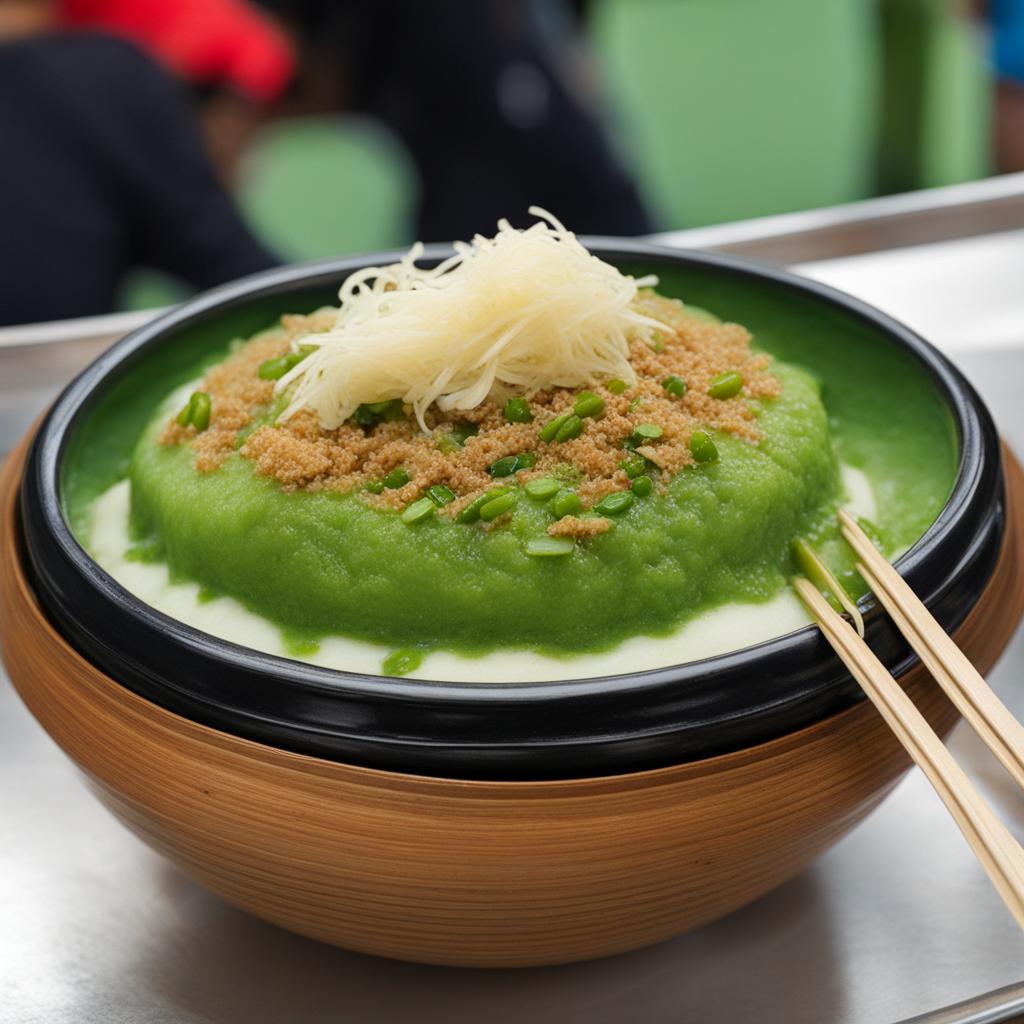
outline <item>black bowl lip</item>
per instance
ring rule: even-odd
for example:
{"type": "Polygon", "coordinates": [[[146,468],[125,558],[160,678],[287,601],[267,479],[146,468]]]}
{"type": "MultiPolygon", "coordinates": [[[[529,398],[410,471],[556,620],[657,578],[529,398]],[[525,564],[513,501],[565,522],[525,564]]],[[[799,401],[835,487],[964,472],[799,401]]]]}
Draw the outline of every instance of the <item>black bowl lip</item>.
{"type": "MultiPolygon", "coordinates": [[[[212,663],[226,662],[271,675],[283,685],[359,698],[458,705],[536,704],[541,708],[586,697],[628,693],[632,699],[680,685],[693,677],[730,671],[757,658],[809,649],[819,640],[813,624],[729,653],[658,669],[568,680],[526,683],[453,683],[440,680],[408,680],[325,668],[266,653],[202,632],[152,608],[130,593],[100,567],[77,541],[64,515],[60,480],[63,455],[77,419],[86,413],[97,384],[111,371],[172,328],[182,328],[213,310],[323,279],[340,278],[360,268],[396,262],[407,250],[388,251],[295,264],[257,273],[205,292],[158,317],[116,342],[72,381],[55,402],[35,435],[24,471],[35,473],[48,532],[64,557],[128,617],[145,622],[212,663]]],[[[979,484],[982,473],[981,436],[995,431],[989,416],[967,381],[937,349],[905,324],[841,290],[776,267],[715,252],[671,248],[639,240],[591,236],[580,240],[601,259],[643,260],[715,269],[811,295],[879,329],[913,355],[935,382],[952,412],[960,447],[956,476],[950,494],[932,526],[894,563],[903,576],[911,575],[940,545],[953,528],[959,512],[979,484]]],[[[446,244],[424,246],[422,261],[440,261],[454,251],[446,244]]],[[[864,613],[873,610],[875,601],[868,596],[859,603],[864,613]]],[[[758,703],[760,709],[774,704],[769,700],[758,703]]]]}

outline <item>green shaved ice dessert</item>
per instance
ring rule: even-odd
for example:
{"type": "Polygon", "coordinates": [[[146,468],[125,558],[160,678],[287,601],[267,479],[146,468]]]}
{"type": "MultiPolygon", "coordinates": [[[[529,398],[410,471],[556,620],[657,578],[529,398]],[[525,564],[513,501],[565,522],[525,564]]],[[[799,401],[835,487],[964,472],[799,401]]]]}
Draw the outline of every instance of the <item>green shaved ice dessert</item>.
{"type": "Polygon", "coordinates": [[[531,558],[525,548],[553,522],[549,504],[518,493],[501,528],[484,530],[436,515],[411,527],[394,510],[369,506],[361,493],[283,489],[278,481],[257,475],[251,462],[235,453],[212,473],[197,472],[190,446],[158,444],[165,417],[156,416],[137,445],[131,468],[133,528],[176,572],[232,596],[286,628],[316,635],[339,633],[400,646],[418,644],[468,647],[525,646],[563,653],[604,647],[633,634],[667,631],[702,609],[725,602],[763,600],[782,588],[791,570],[790,543],[798,535],[822,535],[834,518],[839,492],[837,463],[817,383],[803,371],[776,363],[771,370],[783,387],[779,397],[765,402],[757,421],[763,439],[756,445],[727,435],[717,437],[718,460],[678,473],[661,493],[632,501],[608,530],[579,543],[569,558],[531,558]]]}

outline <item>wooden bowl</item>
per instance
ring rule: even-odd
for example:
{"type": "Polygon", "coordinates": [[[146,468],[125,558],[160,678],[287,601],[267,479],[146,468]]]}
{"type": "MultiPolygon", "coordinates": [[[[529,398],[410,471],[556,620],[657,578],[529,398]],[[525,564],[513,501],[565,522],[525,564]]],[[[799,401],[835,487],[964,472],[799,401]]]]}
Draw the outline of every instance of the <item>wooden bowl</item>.
{"type": "MultiPolygon", "coordinates": [[[[10,675],[32,713],[85,774],[94,793],[133,831],[203,884],[234,904],[293,931],[359,951],[428,963],[495,967],[553,964],[622,952],[673,936],[746,904],[794,875],[876,806],[909,765],[877,713],[865,702],[772,741],[709,759],[631,774],[564,781],[493,782],[421,777],[339,763],[246,740],[178,716],[124,688],[84,659],[47,620],[28,585],[18,539],[15,499],[25,448],[9,459],[0,486],[3,505],[0,638],[10,675]]],[[[993,664],[1023,613],[1024,482],[1019,465],[1006,456],[1007,526],[996,570],[955,638],[983,672],[993,664]]],[[[957,713],[918,666],[901,681],[941,734],[952,728],[957,713]]]]}

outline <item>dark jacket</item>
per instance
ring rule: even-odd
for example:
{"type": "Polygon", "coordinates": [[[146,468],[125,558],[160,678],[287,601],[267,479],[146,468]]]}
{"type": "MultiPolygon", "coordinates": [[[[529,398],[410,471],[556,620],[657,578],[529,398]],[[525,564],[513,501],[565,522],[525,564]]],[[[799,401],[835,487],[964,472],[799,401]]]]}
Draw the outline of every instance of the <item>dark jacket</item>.
{"type": "Polygon", "coordinates": [[[110,312],[123,272],[139,264],[164,270],[201,289],[271,266],[278,261],[251,236],[207,160],[189,102],[179,85],[132,45],[117,39],[95,34],[57,34],[0,45],[0,279],[0,325],[110,312]]]}

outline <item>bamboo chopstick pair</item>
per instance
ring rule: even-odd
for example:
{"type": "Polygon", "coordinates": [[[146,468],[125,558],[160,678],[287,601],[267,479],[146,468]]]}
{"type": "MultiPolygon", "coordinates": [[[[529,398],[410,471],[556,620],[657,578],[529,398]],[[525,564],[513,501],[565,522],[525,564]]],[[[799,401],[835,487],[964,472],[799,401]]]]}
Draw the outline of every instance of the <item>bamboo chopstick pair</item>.
{"type": "MultiPolygon", "coordinates": [[[[936,790],[1019,925],[1024,929],[1024,850],[996,816],[920,712],[849,622],[841,616],[806,578],[793,580],[798,593],[815,617],[827,640],[936,790]]],[[[1020,786],[1024,787],[1024,727],[1016,720],[926,608],[848,513],[839,511],[842,533],[858,557],[857,569],[923,663],[961,713],[1020,786]]]]}

